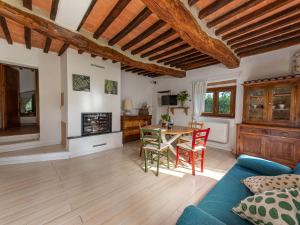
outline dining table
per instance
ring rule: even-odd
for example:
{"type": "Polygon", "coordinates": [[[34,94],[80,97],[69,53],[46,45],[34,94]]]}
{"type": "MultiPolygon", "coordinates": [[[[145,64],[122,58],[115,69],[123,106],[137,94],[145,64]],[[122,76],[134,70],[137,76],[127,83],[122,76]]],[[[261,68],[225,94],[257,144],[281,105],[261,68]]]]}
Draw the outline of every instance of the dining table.
{"type": "Polygon", "coordinates": [[[182,135],[187,135],[192,134],[195,128],[184,126],[176,126],[176,125],[169,129],[161,126],[162,125],[149,125],[142,128],[151,129],[161,129],[162,142],[168,144],[171,152],[175,155],[176,155],[176,150],[172,144],[176,142],[182,135]]]}

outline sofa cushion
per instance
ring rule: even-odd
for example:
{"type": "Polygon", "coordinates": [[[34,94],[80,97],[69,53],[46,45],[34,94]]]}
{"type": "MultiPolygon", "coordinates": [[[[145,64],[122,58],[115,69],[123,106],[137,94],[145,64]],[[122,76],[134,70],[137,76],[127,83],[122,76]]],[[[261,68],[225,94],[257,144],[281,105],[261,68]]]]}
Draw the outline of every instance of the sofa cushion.
{"type": "Polygon", "coordinates": [[[249,222],[240,218],[232,212],[232,208],[236,205],[243,199],[251,195],[253,195],[247,187],[240,182],[247,177],[259,175],[257,172],[240,166],[236,164],[217,184],[205,197],[197,206],[204,211],[209,214],[215,217],[219,220],[226,224],[235,225],[249,225],[249,222]]]}
{"type": "Polygon", "coordinates": [[[295,225],[300,218],[300,212],[299,214],[300,206],[300,188],[288,188],[281,190],[275,190],[269,191],[251,196],[241,201],[241,202],[238,206],[233,208],[233,211],[242,218],[246,219],[254,224],[269,224],[280,225],[284,224],[295,225]]]}
{"type": "Polygon", "coordinates": [[[220,221],[216,218],[208,214],[202,210],[192,205],[187,207],[186,207],[183,213],[176,223],[176,225],[227,225],[220,221]]]}
{"type": "Polygon", "coordinates": [[[241,155],[238,159],[237,164],[244,167],[255,171],[261,175],[268,175],[272,176],[284,174],[288,174],[293,173],[293,170],[290,168],[281,164],[275,162],[260,158],[246,155],[241,155]]]}
{"type": "Polygon", "coordinates": [[[299,162],[294,171],[294,174],[296,174],[300,175],[300,164],[299,162]]]}
{"type": "Polygon", "coordinates": [[[243,180],[242,182],[248,187],[251,192],[256,193],[262,193],[262,192],[271,190],[276,189],[281,190],[287,188],[295,187],[296,188],[300,188],[300,175],[294,174],[282,174],[284,175],[272,176],[255,176],[249,177],[243,180]]]}

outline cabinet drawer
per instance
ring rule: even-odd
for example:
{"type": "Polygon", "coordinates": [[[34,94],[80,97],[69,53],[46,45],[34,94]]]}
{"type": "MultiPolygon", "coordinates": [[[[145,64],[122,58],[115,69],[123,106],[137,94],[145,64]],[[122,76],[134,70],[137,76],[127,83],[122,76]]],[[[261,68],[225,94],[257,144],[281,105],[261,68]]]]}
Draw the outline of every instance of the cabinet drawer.
{"type": "Polygon", "coordinates": [[[284,137],[291,138],[300,139],[300,132],[286,131],[279,130],[275,130],[271,129],[270,131],[270,135],[280,137],[284,137]]]}
{"type": "Polygon", "coordinates": [[[261,134],[265,135],[269,134],[269,130],[268,129],[260,128],[251,127],[241,126],[240,128],[240,132],[250,133],[261,134]]]}

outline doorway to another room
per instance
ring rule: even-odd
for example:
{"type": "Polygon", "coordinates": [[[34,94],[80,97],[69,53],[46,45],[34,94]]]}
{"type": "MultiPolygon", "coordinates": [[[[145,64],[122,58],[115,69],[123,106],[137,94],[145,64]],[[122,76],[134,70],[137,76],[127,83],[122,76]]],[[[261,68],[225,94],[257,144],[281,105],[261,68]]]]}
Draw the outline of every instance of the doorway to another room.
{"type": "Polygon", "coordinates": [[[38,70],[36,69],[17,66],[4,64],[0,64],[0,137],[7,136],[30,134],[34,134],[39,133],[39,103],[38,70]]]}

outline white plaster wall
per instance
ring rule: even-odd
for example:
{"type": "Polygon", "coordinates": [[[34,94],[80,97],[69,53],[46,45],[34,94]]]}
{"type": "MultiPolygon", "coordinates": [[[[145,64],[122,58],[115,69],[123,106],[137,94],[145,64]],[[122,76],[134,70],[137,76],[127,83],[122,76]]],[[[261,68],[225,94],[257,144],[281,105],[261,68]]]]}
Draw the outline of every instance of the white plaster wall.
{"type": "Polygon", "coordinates": [[[131,99],[133,103],[133,108],[132,114],[138,114],[138,109],[144,104],[142,103],[146,103],[151,107],[150,110],[150,114],[152,113],[153,99],[154,88],[155,84],[153,83],[153,79],[148,77],[142,76],[128,72],[123,71],[121,72],[122,98],[122,102],[126,99],[131,99]]]}
{"type": "MultiPolygon", "coordinates": [[[[235,124],[242,122],[243,92],[242,83],[247,80],[278,76],[290,74],[291,70],[290,69],[291,58],[295,52],[299,51],[300,47],[299,45],[254,56],[243,58],[241,61],[240,67],[235,69],[228,69],[221,64],[193,70],[187,72],[187,76],[181,79],[161,77],[157,79],[156,91],[171,90],[175,94],[183,90],[187,90],[191,95],[192,89],[192,82],[195,80],[202,80],[215,81],[237,79],[238,83],[237,87],[236,106],[236,115],[235,119],[228,119],[205,117],[201,118],[204,121],[225,122],[229,123],[229,142],[226,144],[210,143],[212,146],[221,148],[227,150],[231,150],[235,148],[235,132],[236,128],[235,124]]],[[[190,109],[187,117],[182,111],[177,111],[173,117],[175,124],[186,125],[191,119],[192,108],[190,109]]],[[[156,123],[160,119],[160,115],[166,112],[166,107],[162,107],[155,103],[156,119],[156,123]]],[[[159,101],[160,95],[156,94],[154,98],[158,103],[159,101]]],[[[191,107],[191,102],[189,102],[189,103],[191,107]]]]}
{"type": "Polygon", "coordinates": [[[104,61],[99,57],[93,58],[88,54],[79,55],[74,49],[68,49],[66,53],[67,57],[68,103],[68,136],[77,136],[81,135],[81,112],[112,112],[112,131],[120,131],[121,100],[121,76],[120,63],[116,63],[114,64],[108,60],[104,61]],[[90,76],[90,92],[83,92],[73,91],[72,84],[72,74],[77,74],[90,76]],[[118,83],[118,95],[108,95],[104,93],[104,85],[105,79],[117,81],[118,83]],[[91,66],[91,64],[96,64],[100,66],[104,66],[104,69],[91,66]]]}
{"type": "Polygon", "coordinates": [[[5,63],[25,66],[39,69],[39,86],[40,94],[39,92],[40,102],[40,138],[39,145],[46,145],[59,144],[61,140],[60,123],[61,119],[60,102],[61,82],[60,75],[60,60],[57,54],[52,53],[46,54],[40,49],[33,48],[30,50],[26,49],[24,45],[14,43],[14,45],[8,45],[5,40],[0,40],[0,62],[5,63]]]}

